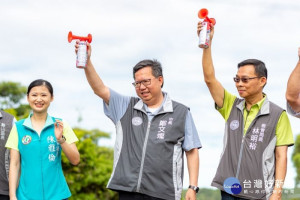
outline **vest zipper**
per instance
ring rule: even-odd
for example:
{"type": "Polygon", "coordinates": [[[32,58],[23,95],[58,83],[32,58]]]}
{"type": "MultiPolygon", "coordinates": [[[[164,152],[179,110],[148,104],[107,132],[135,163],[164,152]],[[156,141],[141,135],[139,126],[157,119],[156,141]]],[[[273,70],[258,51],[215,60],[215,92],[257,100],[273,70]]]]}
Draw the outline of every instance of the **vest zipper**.
{"type": "MultiPolygon", "coordinates": [[[[240,168],[243,151],[241,150],[243,150],[245,137],[248,132],[257,118],[262,115],[259,113],[261,112],[259,112],[252,121],[247,130],[245,134],[244,133],[244,128],[246,121],[245,122],[244,124],[243,122],[243,135],[241,147],[239,155],[239,157],[237,169],[236,178],[238,179],[240,168]]],[[[249,113],[247,110],[247,114],[246,119],[247,120],[250,110],[249,113]]]]}
{"type": "Polygon", "coordinates": [[[176,180],[177,186],[176,190],[179,191],[179,181],[181,181],[180,178],[179,179],[177,172],[178,174],[178,162],[176,162],[176,169],[175,167],[176,171],[175,169],[176,173],[175,171],[176,175],[176,180]]]}
{"type": "Polygon", "coordinates": [[[136,192],[139,192],[140,190],[142,175],[144,165],[144,161],[145,157],[147,144],[150,130],[151,121],[149,121],[148,124],[146,134],[145,140],[143,146],[142,157],[140,169],[138,180],[136,192]]]}
{"type": "MultiPolygon", "coordinates": [[[[241,162],[243,151],[244,142],[246,133],[248,132],[246,131],[245,135],[244,132],[245,124],[246,124],[248,116],[250,111],[249,111],[246,109],[247,114],[245,122],[243,123],[242,132],[243,130],[242,134],[243,134],[242,142],[239,155],[238,163],[237,167],[236,178],[238,179],[240,168],[241,162]]],[[[249,130],[250,125],[248,128],[249,130]]]]}
{"type": "Polygon", "coordinates": [[[42,131],[41,131],[39,136],[40,150],[40,154],[41,168],[41,172],[42,186],[42,195],[44,200],[44,189],[43,174],[42,169],[43,169],[42,154],[41,150],[42,152],[41,148],[42,150],[41,145],[41,137],[42,131]]]}
{"type": "Polygon", "coordinates": [[[241,162],[243,151],[244,141],[245,135],[243,135],[242,142],[240,150],[238,163],[237,168],[236,177],[238,180],[238,177],[240,169],[241,162]]]}
{"type": "MultiPolygon", "coordinates": [[[[42,155],[41,153],[41,173],[42,177],[41,175],[42,181],[42,191],[43,199],[45,199],[44,185],[43,174],[42,168],[43,169],[42,155]]],[[[43,130],[47,128],[53,124],[50,124],[46,126],[41,130],[39,137],[40,147],[40,149],[42,149],[41,146],[41,137],[43,130]]]]}

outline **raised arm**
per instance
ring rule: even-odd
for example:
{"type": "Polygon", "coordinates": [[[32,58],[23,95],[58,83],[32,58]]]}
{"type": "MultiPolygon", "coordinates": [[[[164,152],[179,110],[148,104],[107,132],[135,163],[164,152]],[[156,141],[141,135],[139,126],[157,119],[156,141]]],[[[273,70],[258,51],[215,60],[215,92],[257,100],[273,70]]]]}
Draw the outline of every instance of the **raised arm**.
{"type": "MultiPolygon", "coordinates": [[[[224,96],[224,89],[220,82],[216,79],[215,74],[211,52],[212,40],[214,32],[213,26],[210,35],[210,44],[208,48],[207,49],[203,49],[203,53],[202,62],[204,78],[206,84],[209,89],[210,93],[218,107],[222,107],[223,106],[224,96]]],[[[202,28],[202,23],[200,22],[199,21],[197,30],[198,36],[202,28]]]]}
{"type": "Polygon", "coordinates": [[[298,49],[298,55],[299,59],[297,64],[290,76],[288,81],[286,93],[286,97],[287,101],[292,108],[295,112],[300,112],[300,96],[299,98],[300,90],[300,51],[300,46],[298,49]]]}
{"type": "Polygon", "coordinates": [[[63,151],[70,162],[70,163],[74,165],[78,165],[80,161],[80,155],[77,148],[75,143],[68,144],[66,141],[66,138],[62,137],[65,130],[66,132],[69,127],[67,126],[66,130],[64,127],[64,123],[61,121],[57,119],[55,123],[54,130],[55,128],[55,136],[57,140],[58,143],[60,144],[63,151]]]}
{"type": "MultiPolygon", "coordinates": [[[[105,101],[105,103],[109,104],[110,93],[109,88],[105,85],[100,77],[97,73],[92,63],[90,58],[91,56],[91,45],[88,43],[87,42],[88,54],[87,65],[85,69],[85,71],[86,77],[89,83],[95,94],[101,98],[105,101]]],[[[75,51],[77,52],[78,46],[78,42],[77,40],[75,47],[75,51]]]]}

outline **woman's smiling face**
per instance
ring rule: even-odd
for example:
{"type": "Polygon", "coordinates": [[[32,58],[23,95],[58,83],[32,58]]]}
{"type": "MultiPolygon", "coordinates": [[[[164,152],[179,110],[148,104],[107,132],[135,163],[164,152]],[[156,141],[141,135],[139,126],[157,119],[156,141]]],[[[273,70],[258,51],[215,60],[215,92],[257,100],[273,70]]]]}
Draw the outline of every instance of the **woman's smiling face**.
{"type": "Polygon", "coordinates": [[[53,97],[49,91],[49,89],[44,85],[40,85],[42,86],[36,86],[32,88],[27,96],[27,99],[30,106],[33,111],[34,112],[38,113],[42,113],[47,112],[48,108],[53,100],[53,97]]]}

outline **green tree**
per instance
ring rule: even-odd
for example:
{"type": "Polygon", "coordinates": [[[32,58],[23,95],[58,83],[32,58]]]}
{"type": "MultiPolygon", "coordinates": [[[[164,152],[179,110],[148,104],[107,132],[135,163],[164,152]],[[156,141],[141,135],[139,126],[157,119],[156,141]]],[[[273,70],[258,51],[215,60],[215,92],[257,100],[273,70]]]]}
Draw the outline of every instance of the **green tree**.
{"type": "Polygon", "coordinates": [[[27,89],[19,83],[9,81],[7,82],[3,81],[5,82],[0,82],[0,109],[1,109],[13,115],[18,119],[22,118],[27,117],[30,112],[30,106],[26,104],[22,104],[22,100],[25,98],[27,89]]]}
{"type": "Polygon", "coordinates": [[[79,139],[79,142],[77,142],[77,147],[80,153],[80,158],[81,160],[79,166],[72,166],[64,154],[62,156],[62,162],[65,176],[71,191],[72,195],[71,200],[107,200],[116,200],[118,194],[105,188],[112,172],[113,160],[113,148],[102,147],[97,145],[99,139],[104,138],[109,138],[109,134],[95,129],[93,130],[86,130],[79,128],[73,128],[74,131],[79,139]]]}
{"type": "Polygon", "coordinates": [[[296,169],[297,177],[296,175],[295,181],[295,185],[296,187],[299,186],[300,180],[300,134],[298,135],[297,135],[295,143],[294,150],[292,155],[292,159],[294,166],[296,169]]]}

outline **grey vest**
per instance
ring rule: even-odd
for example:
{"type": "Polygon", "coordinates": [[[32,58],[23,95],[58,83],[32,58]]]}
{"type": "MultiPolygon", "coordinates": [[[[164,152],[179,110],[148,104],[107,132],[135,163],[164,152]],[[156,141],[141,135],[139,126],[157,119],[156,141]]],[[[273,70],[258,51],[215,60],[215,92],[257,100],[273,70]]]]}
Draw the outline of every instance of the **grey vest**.
{"type": "Polygon", "coordinates": [[[127,110],[122,118],[116,125],[117,132],[114,156],[114,169],[107,187],[113,190],[118,190],[132,192],[136,192],[164,199],[180,199],[182,190],[183,174],[183,153],[182,144],[184,139],[186,114],[189,109],[185,106],[167,98],[161,109],[153,119],[149,121],[142,101],[137,98],[132,97],[127,110]]]}
{"type": "Polygon", "coordinates": [[[9,162],[9,150],[5,148],[5,145],[8,137],[11,130],[14,117],[11,115],[1,110],[0,111],[0,194],[7,195],[9,194],[8,180],[9,162]]]}
{"type": "Polygon", "coordinates": [[[230,177],[234,177],[238,179],[243,190],[238,194],[233,196],[250,199],[268,199],[274,186],[275,164],[275,158],[276,136],[275,134],[277,123],[281,115],[284,110],[271,102],[266,98],[259,112],[249,127],[245,135],[243,134],[244,126],[243,109],[245,101],[237,98],[234,103],[232,110],[226,124],[224,139],[224,150],[215,176],[213,180],[212,185],[224,191],[223,185],[225,180],[230,177]]]}

